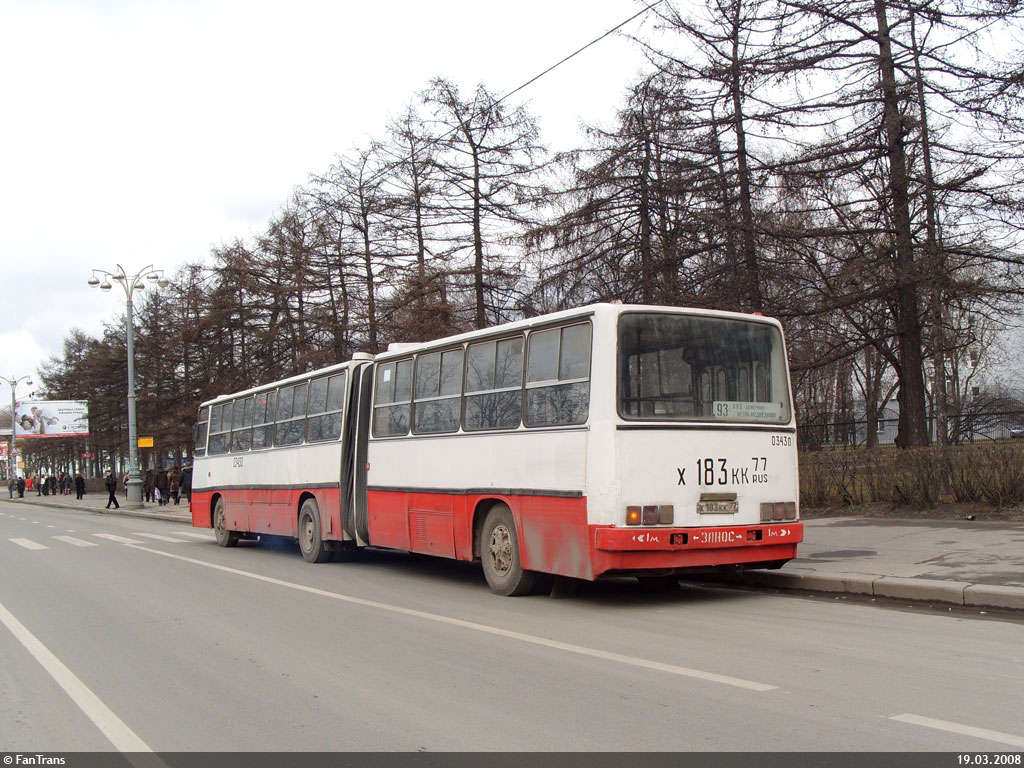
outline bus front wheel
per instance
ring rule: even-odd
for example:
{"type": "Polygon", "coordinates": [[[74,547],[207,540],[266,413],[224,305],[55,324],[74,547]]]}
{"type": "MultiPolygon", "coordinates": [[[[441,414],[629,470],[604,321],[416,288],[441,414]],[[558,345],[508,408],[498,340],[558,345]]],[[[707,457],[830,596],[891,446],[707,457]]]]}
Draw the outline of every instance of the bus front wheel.
{"type": "Polygon", "coordinates": [[[308,562],[315,563],[326,562],[332,555],[322,537],[318,508],[314,499],[306,499],[301,506],[299,516],[298,534],[300,550],[304,559],[308,562]]]}
{"type": "Polygon", "coordinates": [[[496,504],[487,514],[481,533],[479,548],[484,574],[493,593],[504,596],[518,596],[527,594],[533,590],[537,583],[540,574],[522,569],[517,531],[512,513],[505,504],[496,504]]]}
{"type": "Polygon", "coordinates": [[[219,546],[224,547],[235,547],[240,539],[240,532],[228,529],[225,516],[223,498],[218,498],[215,506],[213,518],[213,523],[216,540],[219,546]]]}

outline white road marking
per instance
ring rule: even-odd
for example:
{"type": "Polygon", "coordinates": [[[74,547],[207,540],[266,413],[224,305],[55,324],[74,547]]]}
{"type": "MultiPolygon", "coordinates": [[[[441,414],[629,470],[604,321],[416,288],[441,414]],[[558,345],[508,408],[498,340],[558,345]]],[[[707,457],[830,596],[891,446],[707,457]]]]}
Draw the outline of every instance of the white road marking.
{"type": "Polygon", "coordinates": [[[1024,747],[1024,736],[1017,735],[941,720],[910,714],[903,714],[889,717],[893,720],[958,734],[965,735],[1018,747],[1024,747]]]}
{"type": "Polygon", "coordinates": [[[159,534],[137,532],[133,532],[132,536],[138,536],[166,542],[177,543],[186,543],[185,540],[159,534]]]}
{"type": "Polygon", "coordinates": [[[0,603],[0,620],[15,637],[29,652],[112,744],[119,752],[152,752],[151,748],[143,741],[113,712],[65,665],[12,614],[0,603]]]}
{"type": "Polygon", "coordinates": [[[9,541],[29,550],[40,550],[47,549],[50,548],[46,546],[25,538],[11,538],[9,541]]]}
{"type": "Polygon", "coordinates": [[[133,539],[112,534],[98,533],[94,533],[93,536],[113,541],[124,544],[132,544],[139,545],[144,543],[144,542],[133,539]]]}
{"type": "Polygon", "coordinates": [[[558,650],[676,675],[704,680],[760,692],[774,690],[777,686],[757,682],[596,649],[463,620],[341,594],[240,570],[138,545],[135,549],[295,590],[365,607],[426,620],[558,650]]]}
{"type": "Polygon", "coordinates": [[[87,541],[71,536],[62,535],[60,536],[54,536],[53,538],[78,547],[90,547],[97,546],[96,543],[87,541]]]}
{"type": "Polygon", "coordinates": [[[182,531],[177,533],[176,535],[181,535],[205,540],[209,540],[213,537],[212,530],[207,533],[202,533],[191,531],[182,531]]]}

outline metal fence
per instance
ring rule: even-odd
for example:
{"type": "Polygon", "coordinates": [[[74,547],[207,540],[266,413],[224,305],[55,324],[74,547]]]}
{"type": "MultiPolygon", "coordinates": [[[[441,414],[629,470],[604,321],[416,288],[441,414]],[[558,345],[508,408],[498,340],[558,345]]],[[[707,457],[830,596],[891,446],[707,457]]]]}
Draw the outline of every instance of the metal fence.
{"type": "MultiPolygon", "coordinates": [[[[950,415],[947,419],[949,442],[958,443],[1024,438],[1024,410],[1008,411],[968,411],[950,415]]],[[[867,445],[868,423],[864,418],[858,419],[813,422],[798,424],[798,435],[801,448],[808,450],[837,447],[854,447],[867,445]]],[[[898,431],[898,416],[888,412],[886,416],[877,420],[876,431],[879,446],[895,444],[898,431]]],[[[935,419],[931,416],[928,420],[928,429],[932,442],[936,442],[935,419]]]]}

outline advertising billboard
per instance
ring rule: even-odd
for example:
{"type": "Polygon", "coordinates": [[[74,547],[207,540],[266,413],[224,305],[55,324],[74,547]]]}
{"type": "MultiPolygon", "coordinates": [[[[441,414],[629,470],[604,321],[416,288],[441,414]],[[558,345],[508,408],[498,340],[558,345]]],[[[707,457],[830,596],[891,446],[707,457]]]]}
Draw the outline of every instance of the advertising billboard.
{"type": "Polygon", "coordinates": [[[15,403],[15,425],[17,438],[64,437],[79,437],[88,436],[88,401],[78,400],[76,401],[27,401],[15,403]]]}

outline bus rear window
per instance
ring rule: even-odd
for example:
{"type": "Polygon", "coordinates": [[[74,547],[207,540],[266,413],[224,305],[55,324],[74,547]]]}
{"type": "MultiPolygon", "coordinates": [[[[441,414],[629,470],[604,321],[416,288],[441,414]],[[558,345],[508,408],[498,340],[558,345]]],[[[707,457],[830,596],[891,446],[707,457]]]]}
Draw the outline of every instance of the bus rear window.
{"type": "Polygon", "coordinates": [[[724,318],[651,313],[629,313],[620,318],[618,338],[618,399],[620,416],[629,419],[676,421],[719,421],[739,423],[788,423],[791,415],[790,397],[782,337],[776,327],[763,323],[724,318]]]}

